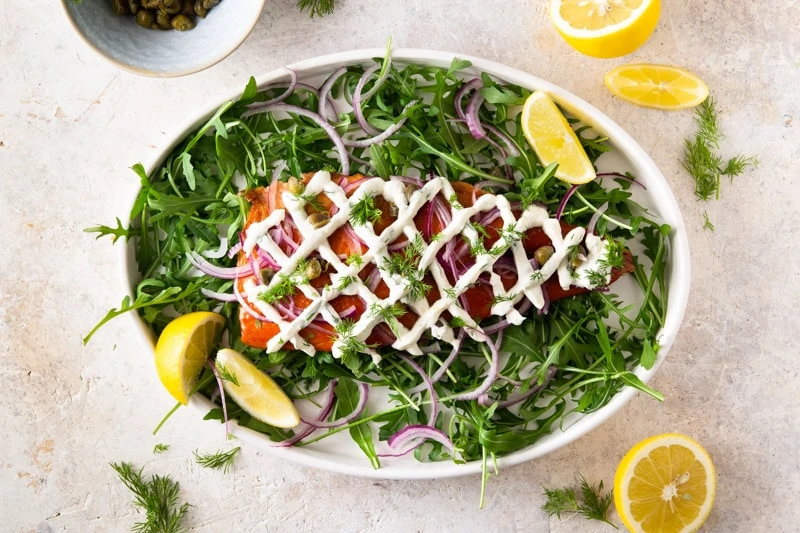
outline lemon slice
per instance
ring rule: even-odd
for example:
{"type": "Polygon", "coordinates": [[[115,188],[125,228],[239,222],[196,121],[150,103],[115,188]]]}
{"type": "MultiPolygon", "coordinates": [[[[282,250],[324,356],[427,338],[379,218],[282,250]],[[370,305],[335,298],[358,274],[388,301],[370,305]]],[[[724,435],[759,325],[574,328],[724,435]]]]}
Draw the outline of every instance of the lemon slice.
{"type": "Polygon", "coordinates": [[[596,178],[596,172],[578,139],[565,117],[547,94],[542,91],[535,91],[525,101],[522,112],[521,123],[524,135],[544,166],[558,162],[556,177],[570,184],[583,184],[596,178]]]}
{"type": "Polygon", "coordinates": [[[630,64],[617,67],[605,75],[605,83],[608,89],[615,95],[625,100],[640,106],[671,110],[685,109],[696,106],[703,102],[709,95],[709,90],[706,84],[699,78],[693,74],[683,69],[666,65],[644,64],[630,64]]]}
{"type": "Polygon", "coordinates": [[[703,524],[710,512],[715,497],[715,470],[709,455],[697,442],[690,438],[679,434],[663,434],[645,440],[637,444],[625,455],[617,469],[614,482],[614,499],[619,516],[630,531],[640,533],[683,533],[694,532],[703,524]]]}
{"type": "Polygon", "coordinates": [[[234,380],[224,380],[223,385],[225,391],[238,405],[254,418],[270,425],[281,428],[292,428],[300,424],[300,417],[292,401],[276,383],[271,378],[256,367],[246,356],[232,349],[222,349],[217,353],[216,362],[217,366],[223,366],[227,372],[232,376],[234,380]]]}
{"type": "Polygon", "coordinates": [[[160,380],[169,393],[179,402],[186,405],[192,388],[216,341],[225,324],[225,320],[221,315],[211,312],[194,312],[180,316],[169,323],[159,337],[155,351],[155,363],[160,380]]]}
{"type": "Polygon", "coordinates": [[[609,58],[621,56],[633,52],[646,42],[656,27],[660,13],[660,0],[549,0],[550,17],[557,30],[571,47],[584,54],[600,58],[609,58]]]}

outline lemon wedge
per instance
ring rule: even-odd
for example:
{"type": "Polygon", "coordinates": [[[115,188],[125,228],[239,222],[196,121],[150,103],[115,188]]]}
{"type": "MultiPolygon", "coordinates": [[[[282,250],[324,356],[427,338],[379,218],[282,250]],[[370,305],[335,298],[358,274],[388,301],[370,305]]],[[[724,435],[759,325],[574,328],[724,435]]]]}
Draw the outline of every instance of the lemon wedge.
{"type": "Polygon", "coordinates": [[[610,58],[629,54],[646,42],[656,27],[660,13],[660,0],[549,0],[550,17],[557,30],[570,46],[583,54],[600,58],[610,58]]]}
{"type": "Polygon", "coordinates": [[[223,386],[227,394],[243,409],[254,418],[270,425],[281,428],[292,428],[300,424],[300,417],[292,401],[278,385],[266,374],[257,368],[246,356],[232,349],[222,349],[217,353],[216,362],[218,367],[222,366],[233,379],[224,381],[223,386]]]}
{"type": "Polygon", "coordinates": [[[547,94],[542,91],[535,91],[526,100],[523,107],[521,121],[522,130],[528,142],[534,150],[542,163],[546,166],[554,162],[558,163],[556,177],[570,184],[580,184],[588,182],[596,178],[595,169],[566,118],[547,94]]]}
{"type": "Polygon", "coordinates": [[[224,326],[226,320],[221,315],[211,312],[194,312],[180,316],[169,323],[159,337],[155,351],[155,363],[160,380],[169,393],[179,402],[186,405],[192,388],[224,326]]]}
{"type": "Polygon", "coordinates": [[[697,106],[709,96],[709,90],[706,84],[699,78],[693,74],[683,69],[666,65],[646,64],[630,64],[617,67],[605,75],[605,85],[613,94],[627,101],[641,106],[669,110],[678,110],[697,106]]]}
{"type": "Polygon", "coordinates": [[[687,533],[696,531],[708,517],[713,504],[715,493],[715,469],[708,454],[694,439],[678,434],[663,434],[644,440],[633,447],[624,457],[618,467],[614,481],[614,495],[617,512],[629,531],[639,533],[687,533]]]}

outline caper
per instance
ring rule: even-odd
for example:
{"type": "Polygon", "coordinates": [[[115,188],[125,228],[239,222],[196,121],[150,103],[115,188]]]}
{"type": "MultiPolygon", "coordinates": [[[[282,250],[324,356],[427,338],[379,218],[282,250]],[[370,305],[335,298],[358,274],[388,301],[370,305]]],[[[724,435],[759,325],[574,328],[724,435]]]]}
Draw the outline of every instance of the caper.
{"type": "Polygon", "coordinates": [[[194,8],[194,0],[182,0],[181,7],[181,13],[188,15],[196,15],[194,8]]]}
{"type": "Polygon", "coordinates": [[[208,10],[215,6],[219,3],[219,0],[202,0],[203,6],[204,8],[208,10]]]}
{"type": "Polygon", "coordinates": [[[112,0],[112,11],[115,15],[120,16],[131,14],[127,4],[126,0],[112,0]]]}
{"type": "Polygon", "coordinates": [[[291,176],[287,181],[287,187],[288,191],[292,194],[298,195],[302,193],[304,189],[304,186],[301,180],[293,176],[291,176]]]}
{"type": "Polygon", "coordinates": [[[171,16],[167,12],[159,10],[156,14],[156,22],[161,28],[166,29],[171,29],[171,16]]]}
{"type": "Polygon", "coordinates": [[[311,258],[307,263],[305,269],[305,276],[310,280],[315,279],[321,275],[322,271],[320,261],[316,258],[311,258]]]}
{"type": "Polygon", "coordinates": [[[131,13],[135,15],[139,10],[141,8],[140,1],[138,0],[127,0],[127,2],[128,8],[131,13]]]}
{"type": "Polygon", "coordinates": [[[208,9],[203,6],[203,1],[201,0],[196,0],[193,7],[196,14],[202,18],[206,18],[205,17],[208,11],[208,9]]]}
{"type": "Polygon", "coordinates": [[[170,14],[178,14],[181,10],[181,4],[180,0],[164,0],[164,6],[163,10],[170,14]]]}
{"type": "Polygon", "coordinates": [[[329,213],[325,212],[316,212],[310,215],[309,215],[307,219],[310,224],[316,229],[320,228],[326,225],[330,221],[330,217],[329,213]]]}
{"type": "Polygon", "coordinates": [[[158,9],[159,7],[160,0],[141,0],[141,7],[144,9],[158,9]]]}
{"type": "Polygon", "coordinates": [[[578,245],[577,249],[571,254],[570,259],[570,266],[574,269],[579,267],[586,259],[587,250],[583,245],[578,245]]]}
{"type": "Polygon", "coordinates": [[[261,280],[264,284],[268,284],[271,280],[273,277],[275,273],[272,269],[269,268],[265,268],[260,271],[260,276],[261,280]]]}
{"type": "Polygon", "coordinates": [[[390,215],[392,218],[396,218],[398,216],[399,212],[399,210],[397,206],[393,204],[391,204],[390,207],[390,215]]]}
{"type": "Polygon", "coordinates": [[[192,29],[195,27],[195,23],[189,16],[182,14],[178,14],[172,18],[171,23],[173,29],[180,31],[184,31],[192,29]]]}
{"type": "Polygon", "coordinates": [[[147,28],[151,28],[155,21],[155,17],[153,12],[144,9],[140,9],[136,14],[136,22],[141,26],[147,28]]]}
{"type": "Polygon", "coordinates": [[[407,200],[410,200],[411,197],[415,191],[415,189],[412,185],[408,184],[406,184],[404,190],[404,195],[407,200]]]}
{"type": "Polygon", "coordinates": [[[551,258],[555,251],[553,246],[548,245],[544,245],[535,250],[534,254],[534,258],[540,266],[543,265],[551,258]]]}

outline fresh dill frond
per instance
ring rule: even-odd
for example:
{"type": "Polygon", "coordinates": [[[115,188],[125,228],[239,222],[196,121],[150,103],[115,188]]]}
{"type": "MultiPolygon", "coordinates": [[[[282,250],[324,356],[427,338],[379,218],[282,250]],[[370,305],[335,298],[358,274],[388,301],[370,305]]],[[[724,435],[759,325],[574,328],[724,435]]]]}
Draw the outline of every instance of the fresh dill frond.
{"type": "Polygon", "coordinates": [[[447,288],[444,288],[443,291],[450,299],[456,299],[458,296],[458,292],[455,287],[451,287],[447,288]]]}
{"type": "Polygon", "coordinates": [[[453,193],[448,199],[449,202],[454,209],[459,210],[463,209],[463,205],[459,202],[458,197],[456,193],[453,193]]]}
{"type": "Polygon", "coordinates": [[[265,303],[272,304],[284,298],[294,295],[296,288],[296,284],[289,275],[281,274],[278,282],[266,291],[259,294],[257,298],[265,303]]]}
{"type": "Polygon", "coordinates": [[[562,513],[576,512],[588,519],[602,521],[617,529],[616,525],[609,521],[606,516],[613,498],[613,489],[606,494],[603,494],[603,484],[602,480],[597,487],[589,484],[584,477],[580,475],[580,487],[581,499],[579,500],[574,489],[569,487],[558,489],[550,489],[543,487],[545,496],[547,500],[541,509],[551,516],[555,516],[560,519],[562,513]]]}
{"type": "Polygon", "coordinates": [[[703,228],[707,230],[713,231],[716,229],[715,228],[712,222],[711,222],[708,214],[707,211],[703,211],[704,222],[703,227],[703,228]]]}
{"type": "Polygon", "coordinates": [[[146,480],[142,476],[143,469],[135,470],[130,463],[109,463],[116,472],[121,480],[134,495],[134,504],[145,512],[145,521],[136,523],[131,530],[140,533],[183,533],[187,531],[181,523],[189,508],[189,503],[178,504],[179,483],[165,476],[155,475],[146,480]]]}
{"type": "Polygon", "coordinates": [[[580,481],[581,491],[583,502],[578,508],[578,512],[588,519],[598,520],[607,523],[616,528],[618,527],[610,522],[606,516],[611,503],[613,500],[613,489],[609,490],[606,494],[603,494],[604,485],[601,479],[598,486],[590,485],[582,475],[580,481]]]}
{"type": "Polygon", "coordinates": [[[430,242],[432,243],[440,241],[443,237],[442,233],[440,232],[439,232],[432,234],[430,237],[430,242]]]}
{"type": "Polygon", "coordinates": [[[608,271],[603,269],[597,270],[590,270],[586,272],[586,276],[590,284],[594,287],[600,287],[606,285],[607,281],[608,271]]]}
{"type": "Polygon", "coordinates": [[[532,282],[537,283],[544,281],[544,276],[541,270],[536,270],[531,274],[530,279],[532,282]]]}
{"type": "Polygon", "coordinates": [[[378,222],[381,218],[382,212],[375,204],[375,195],[368,195],[352,205],[350,217],[351,224],[356,225],[364,225],[368,221],[374,223],[378,222]]]}
{"type": "Polygon", "coordinates": [[[624,267],[625,259],[625,252],[626,248],[624,242],[613,239],[608,239],[606,242],[606,256],[599,261],[600,264],[611,269],[616,268],[620,269],[624,267]]]}
{"type": "Polygon", "coordinates": [[[512,301],[519,295],[515,293],[510,293],[506,295],[496,295],[492,298],[491,305],[495,305],[499,303],[512,301]]]}
{"type": "Polygon", "coordinates": [[[576,512],[578,508],[578,504],[574,489],[570,488],[554,489],[550,489],[543,487],[545,496],[547,500],[541,509],[551,516],[555,515],[560,520],[562,512],[576,512]]]}
{"type": "Polygon", "coordinates": [[[299,7],[301,11],[307,11],[311,17],[328,15],[332,13],[336,6],[335,0],[298,0],[297,6],[299,7]]]}
{"type": "Polygon", "coordinates": [[[450,323],[451,327],[455,328],[459,328],[467,326],[466,325],[466,323],[461,317],[455,316],[450,319],[450,323]]]}
{"type": "Polygon", "coordinates": [[[712,97],[708,97],[696,108],[694,120],[697,130],[697,136],[716,148],[719,148],[719,142],[722,137],[720,133],[717,119],[716,102],[712,97]]]}
{"type": "Polygon", "coordinates": [[[382,268],[391,275],[395,275],[401,277],[408,287],[408,297],[412,302],[423,298],[430,291],[431,286],[423,282],[424,274],[418,268],[425,247],[425,243],[420,234],[417,234],[409,245],[401,251],[390,254],[389,258],[384,261],[382,268]]]}
{"type": "Polygon", "coordinates": [[[356,282],[357,278],[353,276],[348,275],[341,278],[338,285],[337,284],[336,290],[340,292],[343,291],[356,282]]]}
{"type": "Polygon", "coordinates": [[[167,451],[170,447],[169,445],[161,443],[159,443],[155,445],[153,450],[153,454],[159,454],[167,451]]]}
{"type": "Polygon", "coordinates": [[[695,181],[695,195],[700,199],[706,201],[714,197],[719,200],[720,194],[720,182],[723,175],[732,178],[742,174],[747,167],[757,164],[757,159],[753,156],[738,155],[730,158],[723,168],[723,159],[716,151],[719,147],[719,141],[724,138],[719,128],[715,101],[710,96],[695,109],[694,121],[696,129],[694,136],[684,140],[684,153],[682,163],[683,167],[695,181]]]}
{"type": "Polygon", "coordinates": [[[211,454],[200,454],[196,451],[193,452],[196,462],[203,467],[213,469],[222,469],[223,473],[227,473],[233,464],[235,457],[240,452],[240,447],[236,447],[226,452],[221,451],[211,454]]]}
{"type": "Polygon", "coordinates": [[[217,370],[219,374],[220,379],[231,383],[236,386],[239,386],[238,378],[236,376],[231,370],[227,368],[221,363],[217,360],[215,360],[215,365],[217,370]]]}
{"type": "Polygon", "coordinates": [[[306,204],[311,206],[314,211],[320,212],[325,210],[322,204],[318,195],[312,194],[304,194],[303,192],[295,194],[296,199],[302,200],[306,202],[306,204]]]}
{"type": "Polygon", "coordinates": [[[384,306],[377,302],[370,307],[369,312],[371,316],[379,318],[385,322],[396,335],[397,333],[397,318],[406,314],[406,310],[399,304],[395,303],[389,306],[384,306]]]}
{"type": "Polygon", "coordinates": [[[360,268],[363,264],[363,259],[361,254],[356,253],[352,253],[346,258],[345,262],[348,266],[352,266],[354,264],[360,268]]]}
{"type": "Polygon", "coordinates": [[[337,334],[341,337],[350,336],[355,325],[355,322],[351,319],[342,319],[337,321],[334,325],[334,329],[337,334]]]}

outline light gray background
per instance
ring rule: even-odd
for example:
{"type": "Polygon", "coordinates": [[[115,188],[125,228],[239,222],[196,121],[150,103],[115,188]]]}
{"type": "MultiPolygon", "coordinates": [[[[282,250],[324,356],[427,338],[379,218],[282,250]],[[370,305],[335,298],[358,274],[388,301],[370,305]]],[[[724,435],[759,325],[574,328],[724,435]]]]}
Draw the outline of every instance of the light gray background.
{"type": "Polygon", "coordinates": [[[707,447],[718,469],[717,502],[704,531],[727,532],[796,531],[800,522],[800,443],[797,320],[800,251],[797,246],[800,142],[800,39],[795,28],[800,12],[797,0],[664,2],[660,24],[650,41],[632,56],[603,62],[571,51],[552,28],[540,0],[493,1],[341,0],[334,16],[311,20],[288,0],[270,1],[251,37],[226,61],[200,74],[169,80],[142,78],[116,69],[90,52],[71,31],[55,2],[0,0],[0,385],[0,529],[11,532],[126,531],[137,519],[130,497],[106,463],[125,459],[180,480],[184,499],[193,504],[188,521],[193,531],[613,531],[578,517],[551,521],[541,510],[541,486],[569,485],[578,473],[611,484],[618,459],[639,439],[672,430],[694,436],[707,447]],[[188,410],[178,412],[156,439],[149,432],[173,402],[157,381],[152,362],[124,320],[112,322],[85,348],[80,339],[120,298],[116,250],[81,230],[96,223],[110,223],[127,209],[138,182],[127,166],[151,156],[196,107],[244,85],[249,76],[316,55],[356,48],[383,46],[390,34],[398,47],[426,47],[476,55],[523,69],[571,90],[610,115],[649,152],[672,186],[686,219],[692,252],[692,291],[683,328],[671,353],[652,383],[668,397],[663,405],[639,395],[610,421],[577,442],[542,459],[504,470],[489,482],[486,509],[477,510],[479,478],[406,482],[357,479],[283,464],[247,445],[230,474],[198,468],[190,455],[193,449],[213,450],[225,445],[220,428],[188,410]],[[612,98],[603,85],[602,75],[616,65],[635,61],[669,63],[689,68],[707,81],[719,103],[725,154],[758,154],[760,167],[723,186],[721,201],[705,204],[695,201],[691,180],[678,164],[683,140],[692,130],[692,112],[669,113],[638,108],[612,98]],[[158,441],[171,444],[169,452],[155,457],[150,451],[158,441]],[[702,230],[704,208],[716,226],[716,232],[702,230]]]}

